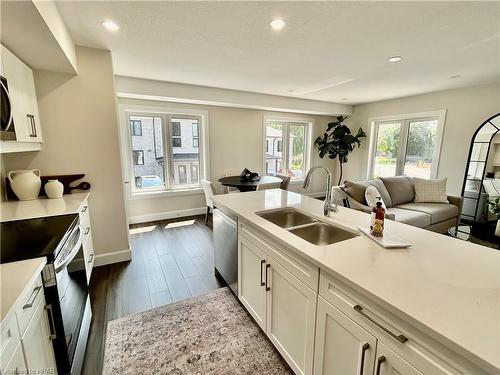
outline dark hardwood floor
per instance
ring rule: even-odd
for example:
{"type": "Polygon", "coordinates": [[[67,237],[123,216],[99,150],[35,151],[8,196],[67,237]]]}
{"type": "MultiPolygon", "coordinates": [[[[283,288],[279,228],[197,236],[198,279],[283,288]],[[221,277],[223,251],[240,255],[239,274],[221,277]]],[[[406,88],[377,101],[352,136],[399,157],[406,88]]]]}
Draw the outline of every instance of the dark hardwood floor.
{"type": "Polygon", "coordinates": [[[90,294],[93,316],[84,362],[83,374],[94,375],[101,374],[107,322],[127,315],[202,294],[208,291],[222,287],[225,284],[214,276],[212,237],[211,226],[204,226],[204,216],[196,216],[134,225],[130,227],[131,236],[132,261],[98,267],[93,270],[90,286],[90,294]]]}

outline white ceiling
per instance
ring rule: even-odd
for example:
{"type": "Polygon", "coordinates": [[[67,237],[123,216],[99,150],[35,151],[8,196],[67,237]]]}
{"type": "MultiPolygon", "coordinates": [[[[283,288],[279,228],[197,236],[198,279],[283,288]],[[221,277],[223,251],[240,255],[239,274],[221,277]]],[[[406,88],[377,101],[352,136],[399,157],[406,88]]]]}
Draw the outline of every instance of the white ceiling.
{"type": "Polygon", "coordinates": [[[69,1],[56,4],[76,44],[112,50],[115,74],[144,78],[351,104],[367,102],[489,82],[500,80],[500,2],[231,2],[69,1]],[[101,21],[108,18],[117,21],[121,28],[116,34],[102,29],[101,21]],[[280,32],[273,31],[268,24],[276,16],[284,17],[288,25],[280,32]],[[402,63],[388,64],[385,59],[394,55],[404,56],[402,63]],[[461,78],[449,79],[458,73],[461,78]]]}

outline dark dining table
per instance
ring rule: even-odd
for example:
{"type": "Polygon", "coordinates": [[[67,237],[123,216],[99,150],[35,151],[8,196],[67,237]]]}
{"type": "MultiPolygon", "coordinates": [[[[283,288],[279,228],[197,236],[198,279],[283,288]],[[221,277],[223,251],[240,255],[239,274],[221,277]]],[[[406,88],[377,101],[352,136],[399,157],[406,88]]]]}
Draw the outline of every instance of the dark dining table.
{"type": "Polygon", "coordinates": [[[225,186],[234,187],[241,191],[241,192],[252,191],[256,190],[257,186],[261,184],[276,183],[281,183],[282,181],[280,178],[272,176],[261,176],[259,180],[254,181],[244,180],[239,177],[241,176],[226,176],[228,177],[223,177],[218,180],[221,184],[225,186]]]}

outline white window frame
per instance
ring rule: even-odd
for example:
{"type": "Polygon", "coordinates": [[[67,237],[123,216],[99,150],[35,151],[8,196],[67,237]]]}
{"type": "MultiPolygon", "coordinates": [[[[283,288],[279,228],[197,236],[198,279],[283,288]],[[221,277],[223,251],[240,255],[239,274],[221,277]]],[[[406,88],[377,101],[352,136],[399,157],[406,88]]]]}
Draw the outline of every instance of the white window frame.
{"type": "Polygon", "coordinates": [[[413,121],[419,121],[431,118],[437,118],[438,122],[436,132],[435,148],[433,154],[433,162],[431,168],[430,178],[436,178],[438,173],[441,149],[447,110],[443,109],[444,110],[424,112],[394,115],[372,118],[369,119],[370,133],[370,140],[366,176],[367,179],[372,179],[375,165],[375,161],[378,132],[378,125],[382,123],[393,122],[402,122],[400,138],[400,143],[404,147],[398,147],[398,151],[396,169],[402,171],[404,167],[404,158],[409,128],[409,123],[413,121]]]}
{"type": "Polygon", "coordinates": [[[120,139],[122,162],[122,169],[127,199],[131,200],[157,198],[162,198],[172,196],[180,196],[204,193],[201,185],[201,179],[210,179],[209,136],[209,120],[208,111],[191,109],[176,108],[172,107],[119,104],[120,130],[120,139]],[[149,191],[142,191],[135,188],[133,163],[132,156],[132,141],[129,123],[129,116],[144,116],[161,117],[163,128],[164,163],[165,179],[169,178],[172,168],[172,161],[170,156],[172,149],[169,124],[172,117],[185,117],[198,118],[200,121],[198,129],[199,135],[199,144],[200,166],[198,172],[198,179],[199,183],[196,186],[177,188],[166,187],[162,189],[157,189],[149,191]]]}
{"type": "MultiPolygon", "coordinates": [[[[307,124],[305,134],[306,138],[305,143],[304,168],[304,177],[300,178],[292,178],[290,182],[292,184],[299,184],[304,181],[305,175],[310,168],[312,157],[313,135],[314,135],[315,123],[313,118],[294,116],[284,116],[267,114],[263,116],[263,123],[262,130],[263,128],[262,141],[262,150],[261,154],[263,159],[262,162],[262,174],[266,174],[266,145],[267,141],[266,132],[266,124],[268,121],[289,122],[298,122],[307,124]]],[[[288,167],[288,152],[289,134],[288,127],[283,130],[282,155],[282,164],[288,167]]]]}

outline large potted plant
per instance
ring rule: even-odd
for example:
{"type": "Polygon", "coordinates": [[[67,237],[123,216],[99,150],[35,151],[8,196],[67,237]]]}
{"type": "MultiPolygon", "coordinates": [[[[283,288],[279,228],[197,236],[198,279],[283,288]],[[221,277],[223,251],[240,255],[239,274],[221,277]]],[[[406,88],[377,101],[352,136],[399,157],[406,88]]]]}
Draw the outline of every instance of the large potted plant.
{"type": "Polygon", "coordinates": [[[500,196],[493,201],[488,202],[490,212],[496,215],[497,219],[496,229],[495,231],[495,235],[500,237],[500,196]]]}
{"type": "Polygon", "coordinates": [[[317,138],[314,145],[318,148],[320,158],[323,158],[326,154],[331,159],[335,159],[338,157],[340,169],[340,173],[338,183],[340,186],[343,173],[343,164],[348,161],[348,155],[354,150],[356,145],[360,148],[361,142],[361,138],[365,138],[367,136],[361,127],[354,136],[348,126],[343,123],[346,117],[342,116],[338,116],[336,121],[329,123],[324,135],[317,138]]]}

